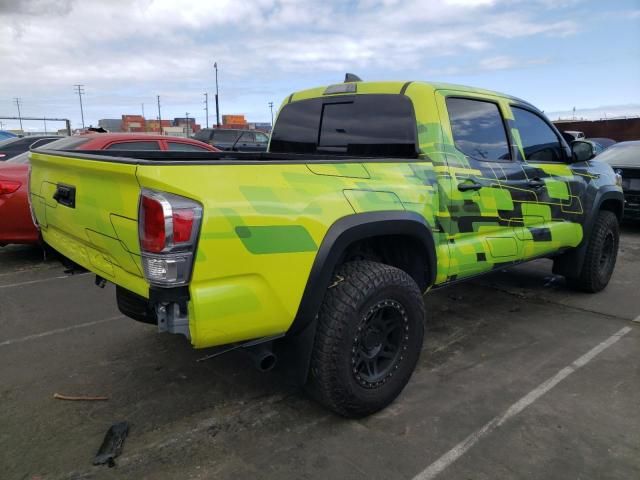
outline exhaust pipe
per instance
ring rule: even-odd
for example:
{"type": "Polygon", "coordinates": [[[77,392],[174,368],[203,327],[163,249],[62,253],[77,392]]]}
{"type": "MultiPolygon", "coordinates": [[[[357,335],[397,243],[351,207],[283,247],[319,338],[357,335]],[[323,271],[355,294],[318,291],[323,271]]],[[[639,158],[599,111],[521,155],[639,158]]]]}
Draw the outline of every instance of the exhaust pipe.
{"type": "Polygon", "coordinates": [[[273,369],[277,362],[277,356],[274,354],[272,342],[265,342],[249,347],[245,347],[241,349],[250,356],[257,369],[262,372],[267,372],[273,369]]]}

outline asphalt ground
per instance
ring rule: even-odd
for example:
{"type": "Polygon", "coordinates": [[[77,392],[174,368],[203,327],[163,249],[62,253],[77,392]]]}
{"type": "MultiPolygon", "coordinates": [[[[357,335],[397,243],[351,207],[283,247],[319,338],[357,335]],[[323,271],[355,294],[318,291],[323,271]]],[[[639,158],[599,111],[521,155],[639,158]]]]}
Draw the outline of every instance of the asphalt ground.
{"type": "Polygon", "coordinates": [[[257,373],[243,354],[233,353],[203,362],[195,362],[207,352],[193,350],[183,337],[157,334],[154,327],[122,317],[116,308],[114,287],[96,288],[91,274],[67,276],[58,262],[32,247],[6,247],[0,250],[0,479],[97,478],[180,479],[196,478],[311,479],[530,479],[581,478],[640,479],[640,225],[626,225],[623,230],[617,269],[607,290],[591,296],[566,289],[562,279],[551,275],[551,263],[545,259],[427,294],[428,315],[425,348],[413,379],[398,400],[383,412],[359,421],[342,419],[324,410],[274,373],[257,373]],[[115,468],[91,464],[109,426],[124,419],[132,425],[115,468]],[[109,400],[76,402],[53,399],[54,393],[69,395],[104,395],[109,400]]]}

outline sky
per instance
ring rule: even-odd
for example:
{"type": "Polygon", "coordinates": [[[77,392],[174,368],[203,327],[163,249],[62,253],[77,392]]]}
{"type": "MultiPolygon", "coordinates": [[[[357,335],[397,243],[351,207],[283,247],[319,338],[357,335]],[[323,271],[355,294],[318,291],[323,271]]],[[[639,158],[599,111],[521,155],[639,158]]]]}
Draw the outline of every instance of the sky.
{"type": "MultiPolygon", "coordinates": [[[[147,118],[157,118],[156,97],[161,96],[162,118],[184,117],[187,112],[205,126],[204,92],[209,92],[209,124],[215,124],[215,74],[213,66],[217,61],[221,114],[245,114],[249,121],[270,121],[269,101],[277,106],[294,90],[342,82],[345,72],[354,72],[365,80],[430,80],[482,87],[522,97],[544,110],[551,119],[574,116],[589,118],[640,115],[640,0],[579,1],[575,0],[218,0],[181,2],[174,0],[0,0],[0,116],[18,116],[14,98],[20,98],[22,116],[71,118],[73,128],[81,127],[80,108],[73,84],[84,84],[84,123],[96,125],[100,118],[119,118],[123,114],[141,114],[143,103],[147,118]]],[[[42,122],[24,122],[25,130],[43,130],[42,122]]],[[[18,121],[1,120],[3,128],[18,128],[18,121]]]]}

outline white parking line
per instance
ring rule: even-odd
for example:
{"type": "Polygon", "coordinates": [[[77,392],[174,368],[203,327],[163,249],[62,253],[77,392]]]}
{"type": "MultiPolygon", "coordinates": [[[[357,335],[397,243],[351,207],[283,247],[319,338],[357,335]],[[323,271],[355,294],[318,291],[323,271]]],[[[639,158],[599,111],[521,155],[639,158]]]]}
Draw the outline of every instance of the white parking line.
{"type": "Polygon", "coordinates": [[[83,273],[79,273],[71,275],[65,275],[29,281],[10,284],[4,285],[0,285],[0,289],[18,287],[28,285],[41,283],[53,280],[69,278],[87,275],[91,275],[91,272],[85,272],[83,273]]]}
{"type": "Polygon", "coordinates": [[[424,470],[415,476],[413,480],[428,480],[433,479],[450,465],[462,456],[482,438],[490,433],[507,421],[518,414],[574,372],[588,363],[599,354],[615,343],[632,330],[630,327],[625,327],[620,330],[560,371],[555,375],[545,381],[515,403],[501,415],[494,418],[480,429],[473,433],[438,459],[424,470]]]}
{"type": "Polygon", "coordinates": [[[640,323],[640,315],[638,315],[633,321],[633,322],[638,323],[640,323]]]}
{"type": "Polygon", "coordinates": [[[64,333],[73,330],[87,327],[111,321],[125,317],[122,315],[112,317],[108,318],[84,323],[43,332],[0,342],[0,347],[23,342],[61,333],[64,333]]]}

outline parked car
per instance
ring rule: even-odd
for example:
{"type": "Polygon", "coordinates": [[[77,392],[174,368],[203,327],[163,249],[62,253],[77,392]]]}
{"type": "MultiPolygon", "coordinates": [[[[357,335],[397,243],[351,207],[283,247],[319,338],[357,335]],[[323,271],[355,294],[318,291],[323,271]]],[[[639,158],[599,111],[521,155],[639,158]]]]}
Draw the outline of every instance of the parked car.
{"type": "Polygon", "coordinates": [[[529,103],[507,95],[453,85],[418,82],[350,82],[293,93],[281,107],[267,153],[220,152],[190,157],[165,151],[158,155],[138,151],[106,152],[86,158],[49,151],[32,157],[30,199],[45,242],[84,268],[115,284],[119,310],[132,318],[157,325],[159,331],[185,335],[196,348],[224,345],[250,352],[260,369],[271,369],[277,361],[297,378],[320,403],[342,415],[361,418],[389,405],[409,381],[422,350],[425,314],[423,292],[541,257],[554,258],[554,272],[565,276],[569,285],[588,292],[599,292],[609,283],[616,261],[624,194],[610,165],[592,160],[592,144],[577,140],[570,148],[544,114],[529,103]]]}
{"type": "Polygon", "coordinates": [[[65,137],[58,136],[28,136],[26,137],[15,137],[0,141],[0,162],[8,160],[13,157],[29,150],[32,144],[36,143],[40,146],[65,137]]]}
{"type": "Polygon", "coordinates": [[[601,153],[606,149],[615,144],[617,142],[614,140],[609,138],[599,137],[595,137],[591,138],[584,139],[590,142],[594,145],[594,154],[597,155],[601,153]]]}
{"type": "Polygon", "coordinates": [[[564,131],[563,130],[562,135],[567,142],[567,143],[571,144],[572,141],[578,140],[582,140],[586,138],[584,132],[578,131],[564,131]]]}
{"type": "Polygon", "coordinates": [[[83,150],[118,150],[171,151],[219,151],[218,149],[196,139],[156,135],[125,133],[91,133],[78,136],[73,148],[83,150]]]}
{"type": "Polygon", "coordinates": [[[227,129],[221,128],[215,128],[211,129],[203,129],[192,137],[214,146],[219,149],[225,151],[250,151],[258,152],[267,150],[269,138],[267,134],[254,130],[227,129]]]}
{"type": "MultiPolygon", "coordinates": [[[[33,223],[29,208],[27,190],[28,185],[29,151],[20,154],[0,164],[0,246],[12,243],[21,244],[32,244],[39,242],[39,234],[33,223]]],[[[213,152],[220,151],[211,146],[195,140],[185,138],[149,135],[131,134],[89,134],[80,136],[62,137],[54,137],[52,142],[48,137],[37,142],[36,149],[46,145],[46,149],[67,150],[128,150],[199,152],[213,152]]]]}
{"type": "Polygon", "coordinates": [[[597,156],[597,160],[602,161],[607,163],[622,176],[622,185],[625,203],[624,208],[624,214],[625,218],[640,220],[640,141],[628,141],[616,143],[597,156]]]}
{"type": "Polygon", "coordinates": [[[2,130],[0,130],[0,141],[12,138],[14,138],[18,137],[18,136],[10,132],[2,130]]]}

